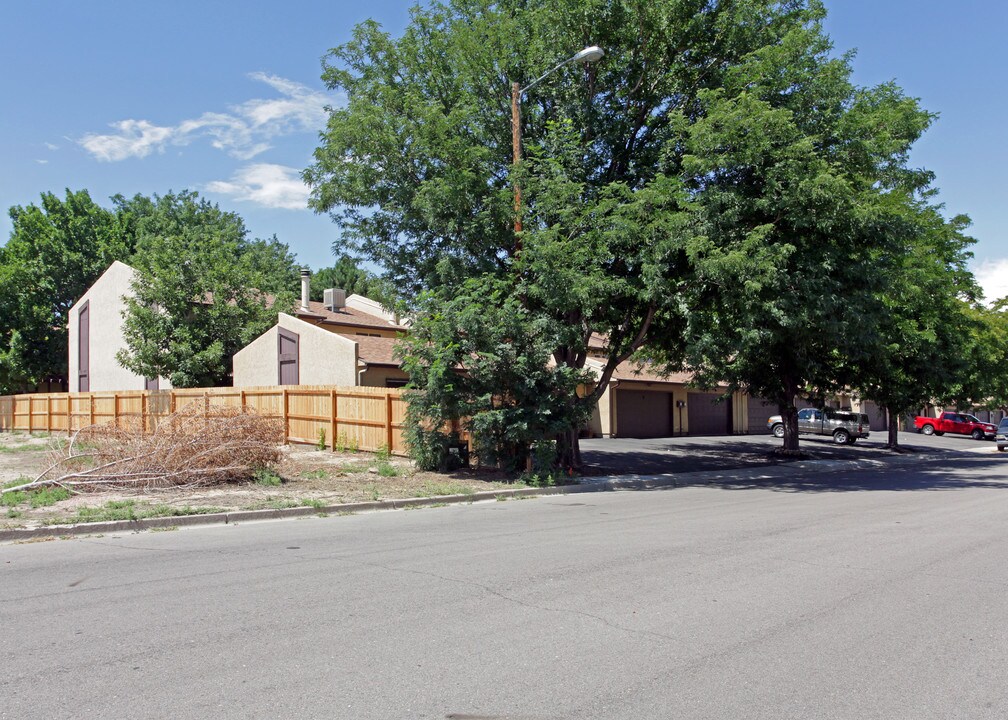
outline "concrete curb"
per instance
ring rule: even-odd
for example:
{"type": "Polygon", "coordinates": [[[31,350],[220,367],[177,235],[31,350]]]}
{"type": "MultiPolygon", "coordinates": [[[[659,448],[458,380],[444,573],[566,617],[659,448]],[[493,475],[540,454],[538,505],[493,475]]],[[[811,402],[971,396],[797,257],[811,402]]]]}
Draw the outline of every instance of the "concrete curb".
{"type": "Polygon", "coordinates": [[[531,487],[482,491],[466,494],[336,504],[319,508],[308,506],[280,509],[252,510],[89,523],[0,530],[0,543],[21,541],[47,537],[60,537],[102,534],[116,532],[137,532],[154,529],[198,526],[285,519],[322,515],[349,514],[512,499],[600,492],[702,486],[728,481],[765,480],[812,472],[833,472],[841,470],[871,469],[932,459],[934,454],[925,454],[849,461],[841,460],[806,460],[755,468],[656,475],[584,478],[580,484],[545,487],[531,487]]]}

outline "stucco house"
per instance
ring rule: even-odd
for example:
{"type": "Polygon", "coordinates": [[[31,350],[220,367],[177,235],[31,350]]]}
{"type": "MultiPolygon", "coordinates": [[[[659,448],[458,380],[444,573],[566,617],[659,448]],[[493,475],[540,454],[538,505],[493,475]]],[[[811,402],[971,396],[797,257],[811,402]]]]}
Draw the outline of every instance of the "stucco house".
{"type": "Polygon", "coordinates": [[[126,307],[125,298],[132,296],[131,283],[135,274],[133,267],[115,260],[71,308],[68,315],[69,365],[68,387],[70,392],[84,392],[156,389],[167,389],[172,386],[165,378],[145,378],[121,366],[116,359],[116,353],[125,347],[123,332],[123,313],[126,307]]]}
{"type": "Polygon", "coordinates": [[[302,271],[301,304],[291,313],[279,313],[278,323],[233,356],[233,384],[238,387],[281,385],[330,385],[385,387],[401,387],[409,380],[392,353],[395,339],[409,330],[395,315],[383,309],[379,303],[360,295],[345,296],[340,289],[326,290],[324,302],[310,301],[308,295],[310,273],[302,271]]]}

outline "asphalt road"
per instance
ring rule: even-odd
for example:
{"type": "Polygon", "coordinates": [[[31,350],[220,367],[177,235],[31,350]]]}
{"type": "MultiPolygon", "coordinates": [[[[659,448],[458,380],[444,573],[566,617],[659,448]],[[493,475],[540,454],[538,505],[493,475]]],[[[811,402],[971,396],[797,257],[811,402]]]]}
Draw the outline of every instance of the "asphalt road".
{"type": "Polygon", "coordinates": [[[768,477],[677,489],[587,494],[429,509],[0,546],[0,718],[524,718],[818,718],[1008,718],[1008,458],[991,452],[955,452],[886,470],[768,477]]]}

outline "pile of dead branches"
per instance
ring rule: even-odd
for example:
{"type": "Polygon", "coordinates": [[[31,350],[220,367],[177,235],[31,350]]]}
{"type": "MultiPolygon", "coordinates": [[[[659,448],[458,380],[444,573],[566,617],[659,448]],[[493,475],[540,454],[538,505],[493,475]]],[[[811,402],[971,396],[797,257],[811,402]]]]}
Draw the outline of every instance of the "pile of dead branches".
{"type": "Polygon", "coordinates": [[[249,409],[207,406],[199,400],[159,419],[152,433],[137,425],[99,425],[83,428],[73,435],[65,447],[54,449],[50,466],[32,482],[4,490],[8,492],[44,486],[62,486],[74,492],[90,492],[116,488],[131,488],[144,491],[168,488],[191,488],[245,480],[258,468],[275,468],[281,460],[284,431],[282,420],[262,416],[249,409]]]}

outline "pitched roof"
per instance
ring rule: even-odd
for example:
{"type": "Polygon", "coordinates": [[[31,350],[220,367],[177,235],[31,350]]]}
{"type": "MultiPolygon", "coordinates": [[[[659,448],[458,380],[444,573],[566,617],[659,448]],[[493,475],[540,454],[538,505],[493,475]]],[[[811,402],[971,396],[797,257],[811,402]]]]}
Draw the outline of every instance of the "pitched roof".
{"type": "MultiPolygon", "coordinates": [[[[693,374],[689,372],[664,373],[656,366],[647,362],[640,362],[633,360],[625,360],[617,366],[611,377],[610,381],[637,382],[676,385],[691,385],[694,379],[693,374]]],[[[597,378],[604,364],[599,358],[588,358],[587,367],[594,369],[597,378]]],[[[717,389],[725,389],[725,385],[719,384],[717,389]]]]}
{"type": "Polygon", "coordinates": [[[649,363],[628,360],[619,364],[613,372],[612,379],[619,380],[684,384],[692,383],[693,377],[691,373],[681,372],[667,374],[663,373],[655,366],[649,363]]]}
{"type": "Polygon", "coordinates": [[[376,365],[398,367],[402,364],[395,357],[393,351],[397,338],[363,336],[341,333],[335,333],[358,344],[359,359],[367,365],[376,365]]]}
{"type": "Polygon", "coordinates": [[[295,308],[294,315],[304,320],[320,322],[324,324],[339,324],[360,327],[401,330],[405,332],[409,329],[386,319],[348,306],[335,310],[329,310],[322,302],[310,301],[308,311],[303,310],[299,305],[295,308]]]}

